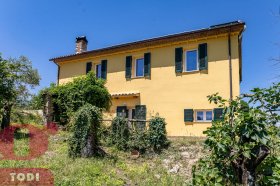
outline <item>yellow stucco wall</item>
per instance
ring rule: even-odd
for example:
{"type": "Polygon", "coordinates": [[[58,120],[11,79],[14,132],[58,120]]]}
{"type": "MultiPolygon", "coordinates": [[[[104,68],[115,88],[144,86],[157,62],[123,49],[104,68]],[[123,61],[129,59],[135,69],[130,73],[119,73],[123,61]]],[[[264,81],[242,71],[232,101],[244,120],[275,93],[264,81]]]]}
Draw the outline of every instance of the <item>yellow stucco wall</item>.
{"type": "MultiPolygon", "coordinates": [[[[228,43],[226,35],[221,35],[215,37],[189,41],[184,41],[177,43],[134,51],[128,51],[121,53],[104,56],[99,56],[73,61],[60,62],[60,75],[59,80],[60,84],[67,82],[74,76],[85,75],[86,62],[100,63],[102,59],[108,59],[107,70],[107,81],[106,86],[110,92],[124,92],[135,91],[140,92],[140,98],[122,98],[113,100],[113,105],[111,109],[111,115],[113,116],[117,106],[127,105],[132,106],[137,104],[146,105],[147,109],[147,117],[153,116],[157,113],[166,119],[167,125],[167,131],[169,136],[203,136],[202,132],[212,124],[208,122],[200,123],[196,122],[190,123],[184,123],[184,109],[190,108],[195,109],[212,109],[216,106],[209,103],[206,96],[218,92],[223,98],[229,98],[230,93],[229,76],[228,43]],[[205,43],[206,41],[208,45],[208,71],[186,72],[179,75],[175,73],[174,59],[176,55],[174,51],[176,47],[182,47],[186,50],[197,48],[199,43],[205,43]],[[136,56],[143,56],[145,52],[151,52],[151,79],[140,78],[127,80],[125,77],[125,57],[129,55],[136,56]]],[[[238,38],[237,33],[232,35],[232,53],[233,87],[233,97],[238,96],[240,91],[238,48],[238,38]]]]}

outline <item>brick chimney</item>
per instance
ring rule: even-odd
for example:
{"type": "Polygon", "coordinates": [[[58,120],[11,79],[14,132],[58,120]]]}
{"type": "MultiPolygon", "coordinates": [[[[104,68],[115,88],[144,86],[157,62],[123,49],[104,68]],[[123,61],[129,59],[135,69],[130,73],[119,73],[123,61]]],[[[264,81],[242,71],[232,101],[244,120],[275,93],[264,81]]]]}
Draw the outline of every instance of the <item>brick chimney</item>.
{"type": "Polygon", "coordinates": [[[76,54],[82,53],[87,51],[87,46],[88,40],[87,42],[86,36],[79,36],[81,37],[77,37],[76,40],[76,54]]]}

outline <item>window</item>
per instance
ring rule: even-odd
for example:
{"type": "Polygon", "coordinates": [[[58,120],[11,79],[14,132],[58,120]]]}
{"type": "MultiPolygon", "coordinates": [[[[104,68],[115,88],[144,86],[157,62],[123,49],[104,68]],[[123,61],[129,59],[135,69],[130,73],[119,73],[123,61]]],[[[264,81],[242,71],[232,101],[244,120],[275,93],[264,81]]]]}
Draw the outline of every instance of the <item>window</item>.
{"type": "Polygon", "coordinates": [[[212,121],[212,111],[208,111],[210,110],[206,111],[196,111],[196,121],[203,121],[201,122],[205,121],[203,122],[208,121],[212,121]]]}
{"type": "Polygon", "coordinates": [[[101,64],[96,64],[96,72],[95,70],[96,76],[97,78],[101,78],[101,64]]]}
{"type": "Polygon", "coordinates": [[[206,119],[207,121],[211,121],[212,119],[212,111],[206,111],[206,119]]]}
{"type": "Polygon", "coordinates": [[[198,70],[198,59],[197,50],[193,50],[189,51],[186,51],[185,62],[185,71],[190,72],[190,71],[194,71],[198,70]]]}
{"type": "Polygon", "coordinates": [[[144,75],[144,58],[138,58],[140,59],[136,59],[135,70],[136,73],[135,74],[136,77],[143,77],[144,75]]]}
{"type": "Polygon", "coordinates": [[[117,106],[116,112],[117,110],[117,116],[120,117],[128,118],[128,110],[126,106],[117,106]]]}

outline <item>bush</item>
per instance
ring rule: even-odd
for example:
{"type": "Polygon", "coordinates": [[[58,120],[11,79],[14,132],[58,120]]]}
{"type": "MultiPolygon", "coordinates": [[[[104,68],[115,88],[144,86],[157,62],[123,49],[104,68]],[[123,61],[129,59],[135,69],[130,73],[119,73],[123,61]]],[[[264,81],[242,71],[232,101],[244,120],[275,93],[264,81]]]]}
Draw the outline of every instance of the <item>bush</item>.
{"type": "Polygon", "coordinates": [[[148,138],[149,144],[153,149],[154,151],[158,152],[169,145],[169,142],[166,136],[166,124],[165,119],[158,116],[156,116],[151,119],[149,123],[148,134],[148,138]]]}
{"type": "MultiPolygon", "coordinates": [[[[127,119],[121,117],[117,117],[113,119],[111,127],[111,133],[109,139],[109,143],[114,145],[120,150],[136,150],[144,153],[147,149],[152,148],[155,152],[159,152],[170,144],[166,136],[166,127],[165,129],[166,124],[165,119],[158,116],[151,118],[149,123],[149,127],[147,131],[142,127],[137,127],[129,128],[127,119]]],[[[104,130],[103,135],[108,131],[104,130]]]]}
{"type": "Polygon", "coordinates": [[[111,137],[111,143],[117,147],[117,149],[122,150],[127,150],[130,133],[127,119],[126,119],[122,117],[115,117],[112,122],[111,129],[111,134],[110,139],[111,137]]]}
{"type": "Polygon", "coordinates": [[[145,151],[150,147],[147,135],[147,132],[144,130],[134,130],[133,132],[132,130],[130,137],[129,136],[128,146],[130,150],[136,150],[140,152],[141,153],[145,153],[145,151]]]}
{"type": "Polygon", "coordinates": [[[99,132],[98,131],[100,126],[101,114],[100,109],[96,107],[89,104],[87,104],[83,106],[74,114],[73,128],[72,129],[73,133],[69,140],[69,156],[74,158],[77,157],[89,157],[97,154],[98,150],[99,139],[98,136],[99,132]]]}

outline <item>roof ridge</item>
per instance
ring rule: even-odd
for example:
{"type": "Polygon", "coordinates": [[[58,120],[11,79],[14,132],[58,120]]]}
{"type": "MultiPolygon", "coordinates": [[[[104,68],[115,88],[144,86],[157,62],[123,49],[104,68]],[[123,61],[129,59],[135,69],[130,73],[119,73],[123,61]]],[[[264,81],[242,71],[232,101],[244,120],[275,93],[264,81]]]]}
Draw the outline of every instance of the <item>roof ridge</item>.
{"type": "Polygon", "coordinates": [[[224,28],[239,25],[245,25],[245,22],[238,20],[236,21],[234,21],[220,24],[209,26],[211,27],[187,31],[171,34],[155,37],[145,39],[141,40],[132,41],[132,42],[123,43],[102,48],[99,48],[91,50],[77,54],[71,54],[63,56],[52,58],[51,57],[50,61],[55,61],[53,60],[60,59],[70,57],[83,55],[95,52],[98,52],[113,49],[127,46],[131,45],[135,45],[147,42],[151,42],[163,39],[167,39],[175,37],[183,36],[184,35],[193,34],[201,32],[207,31],[224,28]]]}

